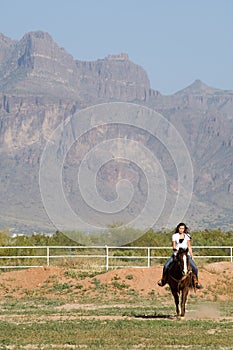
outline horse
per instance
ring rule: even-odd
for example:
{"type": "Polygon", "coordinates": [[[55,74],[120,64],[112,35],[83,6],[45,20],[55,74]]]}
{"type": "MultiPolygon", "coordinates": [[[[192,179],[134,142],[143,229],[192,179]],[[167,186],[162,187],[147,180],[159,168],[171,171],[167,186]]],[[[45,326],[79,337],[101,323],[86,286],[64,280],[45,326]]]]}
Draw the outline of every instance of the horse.
{"type": "Polygon", "coordinates": [[[188,254],[188,249],[184,249],[180,248],[168,272],[167,283],[169,284],[176,306],[176,310],[177,316],[184,317],[185,313],[185,307],[188,295],[190,289],[193,288],[194,284],[193,278],[194,278],[191,266],[190,266],[188,254]],[[181,310],[180,307],[179,301],[180,297],[180,292],[181,294],[181,310]]]}

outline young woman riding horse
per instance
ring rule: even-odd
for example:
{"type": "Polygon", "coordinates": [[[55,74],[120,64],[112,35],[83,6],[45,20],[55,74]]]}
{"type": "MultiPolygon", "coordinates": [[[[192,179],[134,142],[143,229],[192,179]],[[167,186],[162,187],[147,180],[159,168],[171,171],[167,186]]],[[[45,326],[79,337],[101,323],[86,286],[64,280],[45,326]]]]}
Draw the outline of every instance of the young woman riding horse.
{"type": "Polygon", "coordinates": [[[187,225],[183,223],[179,223],[176,228],[175,232],[172,236],[172,240],[173,254],[168,260],[165,264],[163,270],[163,274],[161,279],[158,283],[159,286],[163,286],[167,283],[168,273],[170,267],[173,262],[176,255],[179,250],[179,248],[183,248],[184,250],[188,248],[189,252],[188,254],[189,258],[189,262],[192,268],[193,273],[195,277],[194,280],[194,284],[197,289],[198,289],[202,288],[198,281],[198,269],[193,259],[193,255],[192,250],[190,239],[191,241],[191,239],[187,225]]]}
{"type": "Polygon", "coordinates": [[[170,268],[168,278],[168,283],[172,292],[176,306],[176,313],[177,317],[184,317],[185,313],[186,303],[189,291],[193,286],[193,274],[188,255],[188,248],[185,250],[179,247],[179,249],[173,263],[170,268]]]}

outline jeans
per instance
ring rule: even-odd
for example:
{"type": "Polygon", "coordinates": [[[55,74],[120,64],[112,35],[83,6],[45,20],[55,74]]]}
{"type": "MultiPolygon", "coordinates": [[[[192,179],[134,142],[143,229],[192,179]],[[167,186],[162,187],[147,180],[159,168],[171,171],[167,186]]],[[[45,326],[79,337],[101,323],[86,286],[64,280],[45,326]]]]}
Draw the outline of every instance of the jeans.
{"type": "MultiPolygon", "coordinates": [[[[168,270],[169,266],[173,263],[174,259],[174,255],[172,255],[167,261],[164,265],[163,272],[163,276],[168,270]]],[[[197,276],[198,279],[198,269],[195,263],[191,257],[190,255],[189,257],[189,261],[192,268],[193,273],[197,276]]]]}

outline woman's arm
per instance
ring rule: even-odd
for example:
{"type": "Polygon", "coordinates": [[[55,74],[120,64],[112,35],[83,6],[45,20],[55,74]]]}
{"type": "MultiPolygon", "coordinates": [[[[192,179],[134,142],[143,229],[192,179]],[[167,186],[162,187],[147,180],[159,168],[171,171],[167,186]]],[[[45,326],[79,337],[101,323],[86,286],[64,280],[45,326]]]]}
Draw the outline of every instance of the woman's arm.
{"type": "Polygon", "coordinates": [[[174,254],[176,254],[177,253],[176,242],[177,241],[172,241],[172,246],[174,254]]]}
{"type": "Polygon", "coordinates": [[[193,260],[193,254],[190,240],[188,240],[187,243],[190,255],[193,260]]]}

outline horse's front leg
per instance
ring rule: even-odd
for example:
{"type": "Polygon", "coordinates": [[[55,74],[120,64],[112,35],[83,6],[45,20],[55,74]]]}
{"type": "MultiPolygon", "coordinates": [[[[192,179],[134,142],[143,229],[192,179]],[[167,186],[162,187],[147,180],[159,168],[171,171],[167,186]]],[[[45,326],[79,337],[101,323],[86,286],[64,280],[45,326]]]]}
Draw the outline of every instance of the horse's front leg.
{"type": "Polygon", "coordinates": [[[184,289],[183,291],[182,289],[182,293],[181,306],[181,317],[184,317],[185,313],[186,300],[187,300],[188,293],[188,289],[184,289]]]}
{"type": "Polygon", "coordinates": [[[173,293],[174,298],[176,307],[176,310],[177,316],[180,316],[180,312],[179,297],[179,293],[177,292],[175,293],[173,293]]]}

